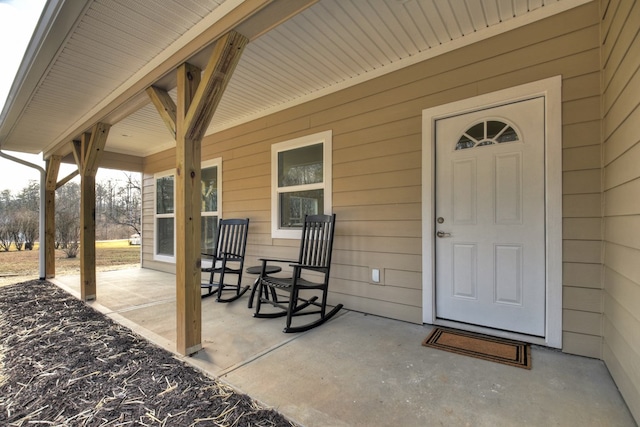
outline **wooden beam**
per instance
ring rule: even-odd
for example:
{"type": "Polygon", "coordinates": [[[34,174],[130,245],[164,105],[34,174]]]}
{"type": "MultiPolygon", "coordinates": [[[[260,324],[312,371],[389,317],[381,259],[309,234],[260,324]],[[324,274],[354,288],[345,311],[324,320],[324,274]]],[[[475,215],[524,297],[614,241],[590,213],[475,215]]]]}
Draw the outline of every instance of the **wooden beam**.
{"type": "Polygon", "coordinates": [[[55,278],[55,193],[58,174],[62,157],[60,156],[51,156],[46,162],[45,204],[45,226],[44,247],[40,246],[40,250],[44,250],[45,256],[45,278],[55,278]]]}
{"type": "Polygon", "coordinates": [[[162,119],[174,138],[176,137],[176,105],[175,103],[166,90],[151,86],[146,89],[146,92],[159,113],[162,119]]]}
{"type": "Polygon", "coordinates": [[[185,118],[185,137],[191,140],[201,140],[210,122],[236,66],[249,39],[232,30],[217,41],[209,61],[202,77],[202,83],[198,86],[185,118]]]}

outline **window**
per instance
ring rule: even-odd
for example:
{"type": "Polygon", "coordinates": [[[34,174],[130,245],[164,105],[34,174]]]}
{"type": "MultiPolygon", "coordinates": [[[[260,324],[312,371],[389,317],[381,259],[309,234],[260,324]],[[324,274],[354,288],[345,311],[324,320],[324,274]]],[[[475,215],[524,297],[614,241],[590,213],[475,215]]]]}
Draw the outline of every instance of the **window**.
{"type": "Polygon", "coordinates": [[[272,237],[279,238],[300,238],[300,231],[306,214],[331,214],[331,175],[332,131],[326,131],[272,145],[272,237]]]}
{"type": "Polygon", "coordinates": [[[162,261],[175,261],[175,239],[174,224],[175,220],[174,203],[175,198],[174,185],[174,175],[169,173],[157,174],[155,180],[155,232],[154,259],[162,261]]]}
{"type": "Polygon", "coordinates": [[[508,124],[501,121],[493,120],[488,120],[476,124],[472,126],[461,136],[456,145],[455,150],[461,150],[471,148],[518,141],[519,139],[518,133],[508,124]]]}
{"type": "MultiPolygon", "coordinates": [[[[160,261],[175,262],[175,214],[174,203],[175,197],[174,174],[172,170],[155,175],[155,232],[154,259],[160,261]]],[[[212,252],[215,241],[217,224],[221,209],[221,158],[203,162],[201,172],[201,246],[202,252],[212,252]]]]}

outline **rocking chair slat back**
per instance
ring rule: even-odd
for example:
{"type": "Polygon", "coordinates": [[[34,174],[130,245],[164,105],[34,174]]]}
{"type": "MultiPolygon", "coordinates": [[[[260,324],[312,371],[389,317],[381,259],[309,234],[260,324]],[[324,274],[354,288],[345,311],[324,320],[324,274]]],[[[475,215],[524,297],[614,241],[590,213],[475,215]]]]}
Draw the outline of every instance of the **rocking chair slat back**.
{"type": "Polygon", "coordinates": [[[249,222],[248,218],[244,219],[220,219],[217,230],[216,241],[213,253],[203,253],[202,255],[208,259],[211,259],[211,266],[202,268],[202,272],[210,272],[210,277],[208,283],[201,283],[201,288],[208,288],[208,293],[202,296],[204,297],[213,295],[213,288],[217,286],[217,301],[222,302],[230,302],[240,297],[248,290],[248,286],[243,287],[241,283],[243,270],[249,222]],[[237,279],[236,284],[229,284],[225,283],[225,275],[235,275],[237,279]],[[222,298],[222,291],[229,290],[235,291],[236,295],[231,298],[222,298]],[[217,273],[219,280],[215,282],[214,277],[217,273]]]}
{"type": "Polygon", "coordinates": [[[243,219],[229,219],[225,220],[221,220],[218,232],[218,236],[217,249],[216,254],[221,259],[224,253],[237,257],[244,258],[246,247],[246,240],[248,232],[248,221],[243,219]]]}
{"type": "Polygon", "coordinates": [[[307,216],[303,227],[300,251],[299,262],[301,264],[318,268],[325,268],[330,267],[335,220],[334,215],[319,215],[307,216]]]}

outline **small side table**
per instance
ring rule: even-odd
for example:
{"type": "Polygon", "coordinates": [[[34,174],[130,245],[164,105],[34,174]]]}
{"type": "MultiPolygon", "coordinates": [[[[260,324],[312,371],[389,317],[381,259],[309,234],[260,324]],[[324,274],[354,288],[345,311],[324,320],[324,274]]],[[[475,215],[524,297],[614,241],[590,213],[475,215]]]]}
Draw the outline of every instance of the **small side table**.
{"type": "MultiPolygon", "coordinates": [[[[258,277],[254,282],[248,303],[248,308],[252,308],[253,303],[256,291],[257,291],[259,281],[258,277]]],[[[265,274],[274,274],[279,272],[283,269],[281,267],[273,265],[267,265],[265,268],[265,274]]],[[[246,273],[256,275],[260,275],[262,272],[262,266],[251,266],[246,269],[246,273]]],[[[267,290],[265,290],[266,297],[268,298],[267,290]]]]}

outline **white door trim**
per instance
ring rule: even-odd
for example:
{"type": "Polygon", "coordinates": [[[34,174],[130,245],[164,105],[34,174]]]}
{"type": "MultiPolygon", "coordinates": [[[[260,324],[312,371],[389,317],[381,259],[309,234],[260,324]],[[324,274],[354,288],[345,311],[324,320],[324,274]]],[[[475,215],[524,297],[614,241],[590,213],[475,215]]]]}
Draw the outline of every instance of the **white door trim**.
{"type": "MultiPolygon", "coordinates": [[[[551,347],[562,348],[562,160],[561,75],[550,78],[495,92],[423,110],[422,122],[422,225],[423,323],[437,324],[435,304],[435,244],[434,240],[435,178],[435,143],[435,120],[469,112],[482,108],[488,108],[541,96],[545,98],[545,201],[546,279],[546,297],[545,336],[543,344],[551,347]]],[[[534,342],[539,342],[523,335],[522,339],[534,342]]]]}

